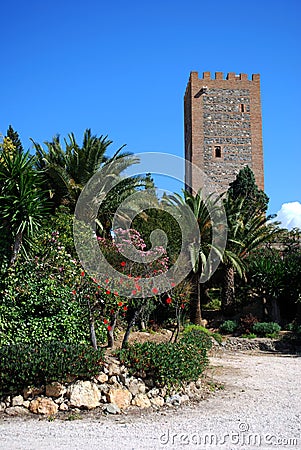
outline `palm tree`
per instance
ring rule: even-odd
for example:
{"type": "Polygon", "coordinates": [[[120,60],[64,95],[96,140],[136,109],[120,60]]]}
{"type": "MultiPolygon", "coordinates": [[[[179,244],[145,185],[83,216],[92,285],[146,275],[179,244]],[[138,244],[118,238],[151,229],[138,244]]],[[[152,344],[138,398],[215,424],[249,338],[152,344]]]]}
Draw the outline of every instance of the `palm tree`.
{"type": "Polygon", "coordinates": [[[82,146],[79,146],[73,133],[68,135],[68,140],[64,138],[65,149],[62,147],[59,136],[55,137],[51,142],[45,142],[46,146],[46,150],[39,144],[33,141],[37,157],[37,168],[44,172],[49,194],[56,206],[62,204],[67,204],[73,213],[77,201],[84,187],[93,176],[100,170],[102,174],[109,180],[113,177],[115,186],[107,195],[105,200],[102,204],[98,219],[98,222],[103,231],[109,234],[112,218],[119,204],[136,188],[144,185],[142,177],[129,177],[122,179],[122,173],[130,166],[139,160],[129,153],[121,152],[123,146],[115,153],[113,157],[109,158],[105,154],[108,148],[113,142],[106,137],[102,135],[98,137],[92,134],[90,129],[85,129],[82,146]],[[114,173],[109,173],[112,166],[114,173]]]}
{"type": "Polygon", "coordinates": [[[30,247],[30,240],[39,228],[47,212],[46,199],[41,188],[41,176],[34,168],[34,157],[28,153],[13,151],[9,152],[2,150],[0,160],[0,226],[3,233],[8,233],[11,248],[9,262],[10,267],[15,263],[22,247],[25,251],[24,242],[30,247]]]}
{"type": "Polygon", "coordinates": [[[251,252],[259,247],[273,238],[278,231],[273,225],[268,223],[269,217],[262,213],[262,207],[256,208],[255,204],[252,212],[249,208],[246,215],[245,198],[239,198],[234,200],[228,195],[225,201],[225,207],[227,215],[228,229],[228,236],[226,249],[223,256],[223,268],[222,299],[222,310],[225,315],[232,315],[235,310],[235,271],[241,278],[245,277],[246,267],[244,260],[251,252]]]}
{"type": "MultiPolygon", "coordinates": [[[[201,190],[195,195],[185,190],[182,196],[175,194],[164,199],[167,204],[175,206],[178,208],[180,216],[185,217],[185,239],[189,247],[188,251],[191,269],[190,278],[192,286],[192,293],[190,307],[190,320],[195,324],[202,324],[201,304],[201,300],[205,295],[207,287],[205,283],[201,279],[209,280],[212,268],[208,256],[212,251],[215,259],[219,261],[221,257],[222,249],[213,240],[213,226],[223,225],[222,215],[220,209],[220,196],[210,195],[204,200],[201,190]],[[195,222],[199,230],[200,242],[196,238],[195,222]],[[193,214],[187,214],[187,206],[193,214]]],[[[221,228],[221,237],[224,236],[224,232],[221,228]]]]}

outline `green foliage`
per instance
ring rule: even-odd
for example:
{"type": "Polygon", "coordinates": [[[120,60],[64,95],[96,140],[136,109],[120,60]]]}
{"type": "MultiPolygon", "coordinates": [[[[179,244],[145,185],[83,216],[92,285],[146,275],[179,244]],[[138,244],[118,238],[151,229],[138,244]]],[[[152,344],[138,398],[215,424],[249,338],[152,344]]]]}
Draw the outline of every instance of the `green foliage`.
{"type": "Polygon", "coordinates": [[[25,244],[30,248],[30,240],[41,225],[46,216],[47,210],[45,197],[41,185],[41,176],[33,167],[33,158],[28,152],[22,153],[2,151],[0,157],[0,229],[1,233],[8,233],[9,242],[13,249],[11,255],[10,262],[11,266],[15,262],[20,251],[25,244]]]}
{"type": "Polygon", "coordinates": [[[281,329],[280,325],[274,322],[258,322],[253,325],[252,330],[256,335],[266,337],[276,337],[279,333],[281,329]]]}
{"type": "MultiPolygon", "coordinates": [[[[219,333],[213,332],[206,328],[200,325],[189,325],[185,327],[184,331],[184,335],[192,333],[192,334],[197,333],[203,333],[208,336],[214,338],[217,342],[221,343],[222,341],[222,337],[219,333]]],[[[208,350],[210,348],[209,346],[208,350]]]]}
{"type": "Polygon", "coordinates": [[[201,351],[204,356],[205,356],[207,352],[212,346],[212,342],[210,337],[208,333],[204,331],[203,327],[197,326],[192,326],[186,328],[180,340],[180,343],[184,343],[188,345],[193,345],[197,347],[199,351],[201,351]]]}
{"type": "Polygon", "coordinates": [[[225,320],[227,321],[223,322],[219,328],[220,332],[223,334],[231,334],[236,331],[238,327],[238,323],[236,321],[230,320],[225,320]]]}
{"type": "Polygon", "coordinates": [[[161,386],[165,385],[170,386],[179,384],[182,382],[196,381],[204,370],[208,362],[206,354],[208,344],[208,340],[204,338],[195,343],[181,341],[177,343],[163,343],[157,344],[149,342],[143,343],[137,343],[126,348],[118,351],[116,353],[122,363],[128,367],[132,375],[144,372],[147,377],[152,378],[156,385],[161,386]]]}
{"type": "Polygon", "coordinates": [[[248,334],[244,334],[240,336],[241,338],[252,339],[256,338],[257,336],[256,334],[252,333],[246,333],[248,334]]]}
{"type": "Polygon", "coordinates": [[[267,195],[261,190],[260,190],[256,184],[255,177],[253,172],[249,166],[245,166],[245,167],[241,169],[236,178],[231,184],[230,182],[230,188],[228,189],[228,193],[233,200],[244,199],[244,205],[245,213],[248,214],[256,209],[257,211],[264,212],[267,210],[269,199],[267,195]]]}
{"type": "MultiPolygon", "coordinates": [[[[89,321],[86,300],[84,296],[75,295],[82,280],[80,264],[67,252],[62,240],[69,243],[69,237],[56,231],[52,231],[52,225],[56,222],[54,217],[49,226],[42,230],[36,237],[34,244],[36,255],[28,259],[20,258],[14,266],[9,269],[6,277],[2,283],[0,302],[0,341],[1,345],[21,342],[44,341],[51,341],[90,342],[89,321]]],[[[97,330],[97,337],[100,342],[104,342],[106,334],[105,324],[98,323],[97,330]]],[[[96,290],[95,285],[90,279],[90,290],[95,294],[96,290]]]]}
{"type": "Polygon", "coordinates": [[[89,379],[99,373],[99,367],[102,363],[104,359],[104,354],[103,350],[95,350],[91,347],[84,345],[57,342],[53,342],[34,344],[23,344],[5,345],[0,347],[0,396],[15,393],[28,386],[35,386],[44,385],[52,381],[67,381],[70,377],[73,378],[89,379]]]}

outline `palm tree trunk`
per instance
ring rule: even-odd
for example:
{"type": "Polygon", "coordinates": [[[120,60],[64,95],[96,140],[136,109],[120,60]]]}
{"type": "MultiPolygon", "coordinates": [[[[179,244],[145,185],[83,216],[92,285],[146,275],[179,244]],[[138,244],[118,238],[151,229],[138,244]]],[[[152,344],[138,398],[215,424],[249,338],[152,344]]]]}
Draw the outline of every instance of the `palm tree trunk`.
{"type": "Polygon", "coordinates": [[[11,256],[10,263],[10,267],[14,265],[16,261],[22,245],[23,237],[23,232],[21,231],[19,231],[16,236],[15,239],[11,256]]]}
{"type": "Polygon", "coordinates": [[[89,320],[90,336],[92,345],[95,350],[97,350],[97,340],[95,330],[95,322],[93,312],[90,301],[88,298],[87,300],[89,315],[89,320]]]}
{"type": "Polygon", "coordinates": [[[222,313],[226,316],[230,316],[234,314],[235,310],[235,292],[234,271],[234,267],[226,265],[224,268],[224,273],[222,289],[222,300],[221,304],[222,308],[222,313]]]}
{"type": "Polygon", "coordinates": [[[193,324],[197,325],[201,325],[202,321],[201,308],[201,299],[200,276],[198,272],[192,274],[192,289],[190,305],[190,320],[193,324]]]}

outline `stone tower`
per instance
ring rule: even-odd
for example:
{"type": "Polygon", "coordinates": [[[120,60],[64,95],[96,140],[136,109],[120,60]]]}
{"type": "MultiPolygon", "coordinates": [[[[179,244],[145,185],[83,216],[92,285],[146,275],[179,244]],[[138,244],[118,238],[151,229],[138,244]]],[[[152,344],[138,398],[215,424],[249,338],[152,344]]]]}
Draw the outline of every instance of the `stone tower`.
{"type": "MultiPolygon", "coordinates": [[[[222,72],[216,72],[213,80],[209,72],[204,72],[202,78],[198,77],[198,72],[191,72],[184,99],[185,147],[185,158],[201,169],[214,183],[220,193],[227,190],[230,182],[234,180],[241,168],[247,165],[253,170],[258,187],[263,190],[264,186],[262,135],[262,123],[260,93],[260,74],[253,74],[251,81],[246,74],[228,73],[225,79],[222,72]]],[[[185,176],[186,186],[194,187],[198,184],[196,176],[187,164],[185,176]]]]}

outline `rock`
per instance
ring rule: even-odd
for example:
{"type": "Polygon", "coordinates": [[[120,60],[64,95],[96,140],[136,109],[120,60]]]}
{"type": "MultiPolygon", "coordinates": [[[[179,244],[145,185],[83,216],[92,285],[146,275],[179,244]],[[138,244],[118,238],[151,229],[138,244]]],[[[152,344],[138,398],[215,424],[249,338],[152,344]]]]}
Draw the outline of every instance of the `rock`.
{"type": "Polygon", "coordinates": [[[129,384],[128,389],[131,393],[134,396],[138,394],[138,393],[142,393],[144,394],[146,390],[146,386],[145,385],[142,381],[138,381],[137,379],[132,379],[129,384]]]}
{"type": "Polygon", "coordinates": [[[55,399],[54,401],[56,404],[60,404],[64,402],[65,398],[66,397],[62,396],[60,397],[55,399]]]}
{"type": "Polygon", "coordinates": [[[59,409],[61,411],[67,411],[69,409],[67,404],[63,402],[63,403],[60,404],[59,409]]]}
{"type": "Polygon", "coordinates": [[[116,388],[112,387],[107,394],[107,401],[114,404],[120,408],[120,409],[124,409],[128,407],[131,403],[132,395],[127,389],[120,388],[116,388]]]}
{"type": "Polygon", "coordinates": [[[11,396],[7,396],[4,400],[4,401],[6,405],[6,407],[12,406],[11,405],[11,396]]]}
{"type": "Polygon", "coordinates": [[[45,388],[43,387],[45,386],[40,386],[42,387],[28,387],[23,390],[23,396],[26,401],[29,397],[35,397],[33,396],[39,395],[43,393],[45,388]]]}
{"type": "Polygon", "coordinates": [[[58,382],[53,382],[51,383],[46,385],[46,396],[51,397],[55,397],[55,398],[63,396],[66,392],[66,387],[60,383],[58,382]]]}
{"type": "Polygon", "coordinates": [[[129,386],[130,381],[126,374],[125,373],[122,373],[119,375],[119,379],[121,383],[125,386],[129,386]]]}
{"type": "Polygon", "coordinates": [[[23,402],[23,407],[27,408],[28,409],[30,405],[30,401],[28,400],[27,400],[23,402]]]}
{"type": "Polygon", "coordinates": [[[19,406],[23,406],[24,400],[22,395],[19,395],[12,398],[12,400],[11,405],[12,403],[12,407],[19,406]]]}
{"type": "Polygon", "coordinates": [[[162,397],[158,396],[159,397],[154,397],[150,398],[150,402],[153,407],[159,408],[163,406],[164,404],[164,399],[162,397]]]}
{"type": "Polygon", "coordinates": [[[48,416],[56,414],[58,410],[58,406],[52,399],[44,397],[37,397],[37,398],[31,401],[30,404],[29,409],[32,413],[39,414],[48,415],[48,416]]]}
{"type": "Polygon", "coordinates": [[[102,372],[95,377],[96,381],[102,384],[107,382],[108,380],[108,375],[103,372],[102,372]]]}
{"type": "Polygon", "coordinates": [[[150,399],[148,398],[146,394],[145,394],[140,393],[135,396],[134,400],[132,400],[132,405],[142,408],[149,408],[151,405],[150,399]]]}
{"type": "Polygon", "coordinates": [[[100,384],[102,385],[98,385],[98,388],[102,395],[103,394],[107,394],[110,388],[111,387],[107,384],[100,384]]]}
{"type": "Polygon", "coordinates": [[[70,406],[81,408],[79,407],[83,407],[88,409],[92,409],[99,406],[100,402],[101,394],[96,384],[89,381],[85,381],[79,380],[74,384],[70,386],[68,393],[70,401],[70,406]]]}
{"type": "Polygon", "coordinates": [[[118,364],[114,363],[110,363],[108,367],[108,374],[109,376],[120,375],[120,366],[118,364]]]}
{"type": "Polygon", "coordinates": [[[167,398],[166,400],[166,404],[174,406],[179,406],[181,403],[181,396],[178,394],[174,394],[176,395],[172,395],[172,396],[167,398]]]}
{"type": "Polygon", "coordinates": [[[4,411],[5,410],[7,406],[6,407],[6,403],[2,402],[0,402],[0,412],[4,411]]]}
{"type": "Polygon", "coordinates": [[[28,415],[30,414],[29,410],[25,408],[22,406],[13,406],[5,409],[5,413],[9,415],[10,416],[23,416],[28,415]]]}
{"type": "Polygon", "coordinates": [[[181,403],[188,402],[190,399],[188,395],[185,394],[181,396],[181,403]]]}
{"type": "Polygon", "coordinates": [[[120,409],[116,404],[110,403],[104,407],[103,411],[110,414],[120,414],[121,410],[120,409]]]}
{"type": "Polygon", "coordinates": [[[154,388],[150,390],[147,394],[149,398],[155,397],[159,395],[160,392],[158,388],[154,388]]]}
{"type": "Polygon", "coordinates": [[[116,376],[114,375],[110,377],[109,382],[111,384],[118,384],[118,380],[116,376]]]}

